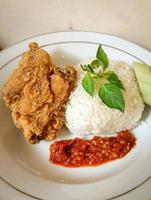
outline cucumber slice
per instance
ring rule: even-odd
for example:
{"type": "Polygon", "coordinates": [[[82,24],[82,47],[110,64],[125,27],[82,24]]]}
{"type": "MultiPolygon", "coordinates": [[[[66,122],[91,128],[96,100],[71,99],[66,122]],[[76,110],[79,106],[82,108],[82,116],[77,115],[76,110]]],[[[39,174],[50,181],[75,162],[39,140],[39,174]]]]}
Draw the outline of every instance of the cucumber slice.
{"type": "Polygon", "coordinates": [[[134,61],[133,65],[136,76],[140,89],[142,96],[143,99],[146,104],[151,106],[151,68],[148,66],[144,64],[135,62],[134,61]]]}

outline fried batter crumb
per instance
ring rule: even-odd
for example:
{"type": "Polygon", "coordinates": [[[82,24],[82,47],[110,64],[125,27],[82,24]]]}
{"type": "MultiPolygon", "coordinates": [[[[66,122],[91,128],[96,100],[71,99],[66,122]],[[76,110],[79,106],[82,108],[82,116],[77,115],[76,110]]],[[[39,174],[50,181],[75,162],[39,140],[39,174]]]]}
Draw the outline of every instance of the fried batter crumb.
{"type": "Polygon", "coordinates": [[[11,109],[14,122],[17,128],[23,128],[23,133],[28,143],[34,144],[38,143],[42,140],[51,140],[56,137],[64,122],[64,113],[65,105],[68,99],[70,93],[74,86],[76,79],[76,71],[72,66],[67,66],[63,68],[59,68],[55,66],[52,62],[50,55],[45,51],[40,48],[37,43],[29,43],[29,51],[23,53],[21,61],[19,63],[17,68],[7,81],[3,89],[3,98],[7,106],[11,109]]]}

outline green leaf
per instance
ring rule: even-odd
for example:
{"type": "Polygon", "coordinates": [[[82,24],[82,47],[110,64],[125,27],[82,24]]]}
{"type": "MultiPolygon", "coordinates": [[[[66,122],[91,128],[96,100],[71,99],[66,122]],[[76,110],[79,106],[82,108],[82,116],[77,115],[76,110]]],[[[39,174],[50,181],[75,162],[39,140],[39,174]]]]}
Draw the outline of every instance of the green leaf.
{"type": "Polygon", "coordinates": [[[118,77],[116,73],[115,75],[115,72],[111,71],[107,72],[106,71],[105,75],[107,79],[110,83],[112,83],[116,85],[120,88],[125,90],[125,89],[122,82],[118,77]]]}
{"type": "Polygon", "coordinates": [[[103,66],[104,68],[104,66],[103,62],[97,59],[93,60],[91,63],[91,67],[95,69],[101,66],[103,66]]]}
{"type": "Polygon", "coordinates": [[[107,68],[109,63],[107,55],[104,51],[101,45],[99,45],[96,56],[96,58],[102,62],[103,64],[103,66],[102,66],[104,70],[107,68]]]}
{"type": "Polygon", "coordinates": [[[124,112],[125,108],[125,104],[123,96],[118,86],[112,83],[107,83],[102,85],[101,84],[98,94],[100,98],[104,104],[111,108],[114,108],[120,110],[122,112],[124,112]]]}
{"type": "Polygon", "coordinates": [[[84,77],[82,81],[82,85],[86,92],[90,94],[92,97],[94,94],[94,81],[88,72],[84,77]]]}

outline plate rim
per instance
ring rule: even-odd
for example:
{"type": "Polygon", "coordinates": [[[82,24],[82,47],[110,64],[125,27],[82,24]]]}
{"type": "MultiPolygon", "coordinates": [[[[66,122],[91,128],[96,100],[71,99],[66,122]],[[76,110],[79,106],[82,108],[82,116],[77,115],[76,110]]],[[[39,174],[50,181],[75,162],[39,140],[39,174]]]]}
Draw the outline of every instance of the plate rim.
{"type": "Polygon", "coordinates": [[[123,37],[118,36],[115,34],[114,34],[103,32],[96,31],[82,30],[81,29],[79,30],[75,29],[77,30],[69,29],[71,30],[63,30],[53,31],[45,32],[40,34],[36,34],[25,38],[13,43],[12,44],[7,46],[0,50],[0,54],[7,50],[8,49],[22,42],[36,37],[52,34],[60,33],[73,32],[77,32],[82,33],[80,32],[89,33],[94,33],[103,35],[107,36],[106,35],[116,38],[120,39],[124,41],[126,41],[135,45],[142,48],[143,49],[149,52],[151,52],[151,50],[142,45],[132,41],[132,40],[126,38],[122,36],[123,37]]]}

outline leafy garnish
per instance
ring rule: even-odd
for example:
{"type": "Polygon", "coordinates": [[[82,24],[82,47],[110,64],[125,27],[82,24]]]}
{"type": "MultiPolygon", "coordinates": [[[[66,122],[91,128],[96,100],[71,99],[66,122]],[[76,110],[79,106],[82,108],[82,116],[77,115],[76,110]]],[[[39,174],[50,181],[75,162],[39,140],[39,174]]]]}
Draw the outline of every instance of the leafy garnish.
{"type": "Polygon", "coordinates": [[[107,55],[104,51],[101,45],[100,44],[97,51],[96,58],[101,61],[102,61],[103,65],[104,66],[102,66],[104,70],[107,68],[109,63],[107,55]]]}
{"type": "Polygon", "coordinates": [[[87,73],[83,79],[82,81],[82,85],[85,90],[92,96],[94,95],[94,81],[92,77],[91,77],[89,73],[87,73]]]}
{"type": "Polygon", "coordinates": [[[98,95],[104,104],[111,108],[114,108],[119,110],[124,113],[125,107],[125,103],[123,95],[121,91],[121,90],[125,90],[125,89],[122,82],[118,77],[118,76],[115,72],[111,71],[106,71],[107,67],[108,69],[109,61],[107,55],[104,51],[101,45],[99,45],[96,56],[95,60],[94,60],[89,64],[81,65],[82,70],[87,72],[82,81],[82,85],[86,92],[90,94],[93,98],[94,92],[94,90],[99,89],[98,94],[98,95]],[[95,86],[97,88],[94,88],[94,84],[95,86]]]}
{"type": "Polygon", "coordinates": [[[119,87],[120,88],[125,90],[124,85],[123,87],[122,81],[118,78],[117,74],[114,73],[116,72],[110,71],[108,72],[107,72],[104,74],[109,82],[112,83],[113,83],[119,87]]]}
{"type": "Polygon", "coordinates": [[[122,112],[124,112],[125,106],[125,104],[124,99],[119,87],[113,83],[106,83],[101,85],[98,93],[99,96],[105,105],[106,104],[108,107],[118,109],[122,112]]]}

